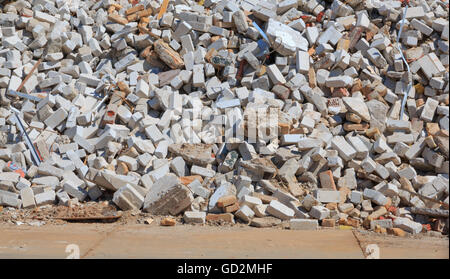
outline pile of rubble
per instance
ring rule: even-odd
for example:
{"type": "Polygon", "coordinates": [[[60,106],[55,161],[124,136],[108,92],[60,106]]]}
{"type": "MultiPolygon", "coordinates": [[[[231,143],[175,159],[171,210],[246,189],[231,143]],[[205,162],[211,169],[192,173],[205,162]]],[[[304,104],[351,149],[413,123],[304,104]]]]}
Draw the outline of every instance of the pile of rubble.
{"type": "Polygon", "coordinates": [[[156,215],[182,215],[185,223],[204,223],[208,221],[242,222],[261,227],[287,222],[291,229],[313,229],[340,225],[392,232],[399,235],[404,231],[414,234],[429,230],[448,233],[449,174],[449,41],[448,2],[429,0],[394,1],[372,0],[325,1],[311,0],[144,0],[21,0],[2,5],[0,16],[0,206],[20,209],[52,204],[67,205],[72,201],[108,200],[122,210],[139,210],[156,215]]]}

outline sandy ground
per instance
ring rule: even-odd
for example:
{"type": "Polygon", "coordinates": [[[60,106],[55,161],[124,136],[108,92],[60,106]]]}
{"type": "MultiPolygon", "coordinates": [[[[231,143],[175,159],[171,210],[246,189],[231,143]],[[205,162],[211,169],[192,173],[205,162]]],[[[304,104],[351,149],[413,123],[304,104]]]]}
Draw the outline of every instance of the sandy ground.
{"type": "Polygon", "coordinates": [[[225,258],[229,259],[248,258],[365,258],[366,245],[371,244],[378,244],[381,258],[449,258],[449,241],[447,237],[438,237],[402,238],[366,232],[332,229],[313,231],[296,231],[278,228],[256,228],[245,226],[177,225],[173,227],[162,227],[155,222],[150,225],[140,224],[125,224],[117,223],[78,223],[50,224],[38,227],[26,225],[17,226],[12,224],[0,223],[0,258],[65,258],[70,255],[74,255],[74,250],[65,252],[69,244],[78,244],[80,258],[225,258]]]}

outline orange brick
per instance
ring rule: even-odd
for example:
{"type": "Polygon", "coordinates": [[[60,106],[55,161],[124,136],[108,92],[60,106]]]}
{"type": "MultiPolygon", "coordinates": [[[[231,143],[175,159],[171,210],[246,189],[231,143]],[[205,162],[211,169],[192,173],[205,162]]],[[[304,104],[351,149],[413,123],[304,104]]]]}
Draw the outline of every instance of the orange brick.
{"type": "Polygon", "coordinates": [[[334,88],[332,93],[332,97],[346,97],[350,96],[350,95],[347,89],[345,88],[334,88]]]}
{"type": "Polygon", "coordinates": [[[236,196],[232,195],[226,195],[228,196],[224,196],[218,199],[217,203],[217,207],[221,208],[229,206],[236,203],[237,201],[237,200],[236,196]]]}
{"type": "Polygon", "coordinates": [[[361,225],[359,220],[351,218],[347,218],[347,225],[351,226],[355,228],[359,228],[360,226],[361,225]]]}
{"type": "Polygon", "coordinates": [[[206,217],[206,221],[221,221],[225,222],[234,223],[234,218],[233,214],[229,213],[224,213],[220,214],[208,214],[206,217]]]}
{"type": "Polygon", "coordinates": [[[306,134],[308,133],[308,129],[303,127],[299,127],[301,128],[292,128],[289,133],[290,134],[306,134]]]}
{"type": "Polygon", "coordinates": [[[263,204],[268,204],[273,200],[279,200],[276,197],[265,195],[261,193],[255,192],[254,191],[253,196],[258,198],[261,199],[261,200],[263,204]]]}
{"type": "Polygon", "coordinates": [[[191,175],[193,176],[188,176],[180,177],[179,179],[182,184],[187,185],[191,183],[196,179],[197,179],[201,182],[199,183],[203,183],[203,178],[199,175],[191,175]]]}
{"type": "Polygon", "coordinates": [[[162,219],[160,223],[160,225],[165,226],[175,226],[176,222],[176,220],[172,218],[168,217],[167,217],[163,219],[162,219]]]}
{"type": "Polygon", "coordinates": [[[224,212],[226,213],[237,212],[235,211],[239,210],[240,207],[238,203],[234,203],[234,204],[228,206],[223,209],[224,212]]]}
{"type": "Polygon", "coordinates": [[[290,126],[289,124],[283,123],[279,123],[279,128],[280,134],[289,134],[290,126]]]}
{"type": "Polygon", "coordinates": [[[369,129],[369,124],[356,124],[350,123],[346,122],[348,123],[344,123],[344,130],[347,131],[365,131],[365,130],[369,129]]]}
{"type": "Polygon", "coordinates": [[[393,235],[401,237],[405,237],[406,236],[406,232],[403,230],[399,228],[388,228],[387,231],[389,234],[393,234],[393,235]]]}
{"type": "Polygon", "coordinates": [[[335,219],[323,219],[322,222],[322,227],[335,227],[336,221],[335,219]]]}

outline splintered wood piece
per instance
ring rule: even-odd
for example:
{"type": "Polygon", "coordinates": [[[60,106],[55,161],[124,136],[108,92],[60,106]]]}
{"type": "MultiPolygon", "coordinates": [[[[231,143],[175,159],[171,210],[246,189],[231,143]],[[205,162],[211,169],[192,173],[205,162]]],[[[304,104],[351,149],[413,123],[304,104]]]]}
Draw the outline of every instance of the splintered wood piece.
{"type": "Polygon", "coordinates": [[[183,67],[184,66],[184,62],[178,53],[175,51],[166,43],[161,39],[159,39],[153,44],[156,53],[157,53],[160,59],[165,63],[172,69],[178,69],[183,67]]]}
{"type": "Polygon", "coordinates": [[[157,16],[157,19],[160,20],[163,15],[166,11],[169,3],[169,0],[164,0],[162,5],[161,6],[160,10],[157,16]]]}
{"type": "Polygon", "coordinates": [[[135,14],[127,15],[127,19],[129,22],[136,21],[138,19],[138,15],[137,13],[133,13],[135,14]]]}
{"type": "Polygon", "coordinates": [[[128,20],[125,18],[124,18],[117,14],[109,14],[108,17],[108,19],[114,22],[125,25],[128,24],[128,20]]]}
{"type": "Polygon", "coordinates": [[[143,10],[136,13],[138,17],[138,18],[147,17],[151,15],[152,15],[153,11],[152,8],[148,8],[148,9],[143,10]]]}
{"type": "Polygon", "coordinates": [[[140,4],[142,5],[137,5],[132,7],[127,10],[126,11],[125,13],[127,16],[135,13],[144,9],[144,5],[140,4]]]}
{"type": "Polygon", "coordinates": [[[40,58],[34,65],[31,70],[30,72],[24,79],[19,86],[16,91],[19,92],[20,92],[20,91],[23,87],[27,81],[32,75],[34,71],[35,71],[42,61],[42,58],[40,58]]]}

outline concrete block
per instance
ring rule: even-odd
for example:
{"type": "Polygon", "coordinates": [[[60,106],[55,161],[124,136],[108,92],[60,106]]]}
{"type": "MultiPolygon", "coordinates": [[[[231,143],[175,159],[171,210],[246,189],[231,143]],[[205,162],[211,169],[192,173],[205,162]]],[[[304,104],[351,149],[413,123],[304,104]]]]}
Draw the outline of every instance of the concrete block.
{"type": "Polygon", "coordinates": [[[394,219],[393,223],[393,227],[402,229],[408,232],[413,234],[417,234],[421,232],[422,230],[422,226],[421,224],[410,220],[411,219],[401,217],[397,217],[399,218],[394,219]]]}
{"type": "Polygon", "coordinates": [[[141,208],[144,202],[144,198],[139,192],[136,188],[128,184],[126,184],[115,192],[113,196],[113,201],[117,206],[123,210],[137,210],[141,208]]]}
{"type": "Polygon", "coordinates": [[[266,210],[267,213],[273,216],[283,220],[288,220],[294,217],[294,210],[293,210],[285,205],[276,200],[272,200],[266,210]]]}
{"type": "Polygon", "coordinates": [[[244,222],[248,222],[253,218],[255,213],[254,212],[249,206],[245,205],[243,205],[237,212],[236,210],[235,216],[240,219],[244,221],[244,222]]]}
{"type": "Polygon", "coordinates": [[[315,191],[315,197],[319,202],[326,203],[339,203],[340,201],[340,191],[336,191],[324,190],[319,189],[315,191]]]}
{"type": "Polygon", "coordinates": [[[145,197],[143,208],[144,211],[149,213],[163,215],[176,215],[188,207],[194,199],[189,189],[181,184],[178,179],[174,174],[167,174],[154,183],[145,197]]]}
{"type": "Polygon", "coordinates": [[[186,211],[185,210],[183,217],[184,222],[189,224],[191,223],[204,224],[205,222],[206,216],[206,212],[205,212],[186,211]]]}
{"type": "Polygon", "coordinates": [[[35,201],[37,206],[40,206],[50,204],[54,204],[56,199],[56,195],[55,191],[49,190],[51,191],[44,191],[43,193],[37,194],[35,196],[35,201]]]}
{"type": "Polygon", "coordinates": [[[317,206],[312,206],[311,210],[310,210],[309,214],[312,218],[320,220],[328,218],[330,215],[330,210],[327,208],[323,206],[315,205],[317,206]]]}

